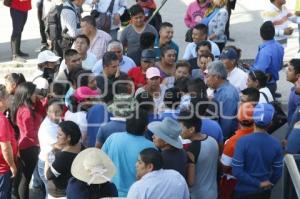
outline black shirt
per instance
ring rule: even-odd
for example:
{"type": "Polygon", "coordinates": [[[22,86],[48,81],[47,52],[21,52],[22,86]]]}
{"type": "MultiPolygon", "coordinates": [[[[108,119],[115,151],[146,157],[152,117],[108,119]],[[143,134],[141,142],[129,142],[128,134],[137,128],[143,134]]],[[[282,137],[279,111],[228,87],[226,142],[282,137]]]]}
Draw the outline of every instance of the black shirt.
{"type": "Polygon", "coordinates": [[[162,151],[162,155],[164,163],[164,169],[172,169],[177,171],[182,174],[183,177],[186,178],[187,160],[187,155],[184,149],[171,148],[171,149],[164,150],[162,151]]]}

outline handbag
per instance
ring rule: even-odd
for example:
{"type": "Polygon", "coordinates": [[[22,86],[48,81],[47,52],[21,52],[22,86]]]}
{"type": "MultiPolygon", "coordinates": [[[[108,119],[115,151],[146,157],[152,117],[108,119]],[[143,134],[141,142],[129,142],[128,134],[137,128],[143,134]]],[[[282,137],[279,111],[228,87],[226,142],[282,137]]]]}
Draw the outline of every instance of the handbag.
{"type": "Polygon", "coordinates": [[[11,7],[12,0],[4,0],[3,3],[5,6],[10,7],[11,7]]]}
{"type": "Polygon", "coordinates": [[[267,103],[271,104],[274,108],[275,110],[271,124],[266,129],[269,134],[271,134],[275,132],[278,129],[284,125],[287,121],[287,116],[282,109],[281,104],[281,103],[277,101],[269,102],[268,98],[266,94],[262,92],[260,92],[264,97],[266,99],[267,103]]]}
{"type": "Polygon", "coordinates": [[[111,2],[106,12],[105,13],[99,12],[95,10],[93,10],[91,14],[93,16],[97,16],[95,17],[96,25],[97,29],[99,29],[109,33],[110,32],[111,24],[112,13],[115,0],[111,0],[111,2]],[[94,13],[97,12],[96,14],[94,13]]]}

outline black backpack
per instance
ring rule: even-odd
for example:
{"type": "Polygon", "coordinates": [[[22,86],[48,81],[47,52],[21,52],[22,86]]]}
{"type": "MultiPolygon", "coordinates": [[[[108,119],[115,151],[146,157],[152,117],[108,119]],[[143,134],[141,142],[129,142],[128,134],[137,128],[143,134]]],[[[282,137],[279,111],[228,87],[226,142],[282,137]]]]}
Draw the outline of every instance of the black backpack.
{"type": "Polygon", "coordinates": [[[52,41],[54,40],[58,40],[62,39],[64,34],[66,34],[68,30],[67,29],[63,30],[62,29],[60,18],[61,13],[63,9],[67,9],[71,10],[76,14],[75,8],[73,8],[69,6],[65,6],[62,4],[58,5],[57,5],[50,9],[50,10],[46,18],[46,31],[48,34],[48,39],[52,41]]]}

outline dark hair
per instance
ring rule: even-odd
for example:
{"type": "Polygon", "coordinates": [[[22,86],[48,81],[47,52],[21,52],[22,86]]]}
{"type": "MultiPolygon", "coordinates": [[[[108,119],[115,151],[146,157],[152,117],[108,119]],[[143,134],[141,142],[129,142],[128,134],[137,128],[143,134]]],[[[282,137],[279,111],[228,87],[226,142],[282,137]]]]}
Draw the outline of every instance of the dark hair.
{"type": "Polygon", "coordinates": [[[208,46],[211,52],[212,46],[211,48],[211,43],[209,41],[205,40],[200,42],[199,42],[196,47],[196,52],[198,52],[199,48],[202,46],[208,46]]]}
{"type": "Polygon", "coordinates": [[[86,35],[80,34],[82,35],[78,35],[75,39],[75,41],[80,38],[81,39],[85,39],[88,46],[90,45],[90,41],[88,37],[86,35]]]}
{"type": "Polygon", "coordinates": [[[151,32],[143,32],[140,37],[140,48],[143,49],[153,48],[155,41],[155,34],[151,32]]]}
{"type": "Polygon", "coordinates": [[[66,50],[64,54],[64,58],[67,59],[73,56],[78,54],[78,52],[74,49],[69,49],[67,50],[66,50]]]}
{"type": "Polygon", "coordinates": [[[82,68],[77,68],[69,72],[68,77],[68,82],[69,80],[72,84],[73,85],[77,88],[77,79],[80,74],[83,70],[82,68]]]}
{"type": "Polygon", "coordinates": [[[129,77],[125,76],[121,76],[117,79],[119,80],[113,84],[115,84],[115,94],[133,94],[131,93],[130,92],[129,87],[132,86],[132,81],[129,77]]]}
{"type": "Polygon", "coordinates": [[[160,26],[159,30],[161,30],[168,27],[173,28],[173,25],[169,22],[162,22],[160,26]]]}
{"type": "Polygon", "coordinates": [[[200,58],[204,57],[205,58],[211,58],[213,62],[214,60],[214,55],[213,54],[208,52],[208,53],[201,54],[199,57],[200,58]]]}
{"type": "Polygon", "coordinates": [[[259,87],[262,88],[266,87],[268,77],[265,74],[265,73],[259,70],[255,70],[257,71],[251,71],[249,74],[250,79],[254,81],[256,81],[257,80],[259,84],[259,87]]]}
{"type": "Polygon", "coordinates": [[[153,97],[146,91],[143,92],[139,94],[135,97],[138,104],[138,108],[143,110],[147,112],[148,113],[152,113],[154,109],[154,104],[153,97]]]}
{"type": "Polygon", "coordinates": [[[260,34],[263,40],[272,40],[274,38],[275,34],[275,28],[272,22],[271,21],[267,21],[265,22],[264,22],[260,28],[260,34]]]}
{"type": "Polygon", "coordinates": [[[176,64],[176,69],[181,68],[179,67],[183,67],[188,68],[189,73],[191,74],[192,68],[189,62],[185,60],[178,60],[176,64]]]}
{"type": "Polygon", "coordinates": [[[143,14],[144,16],[144,11],[142,7],[138,4],[136,4],[134,5],[129,8],[129,12],[131,17],[134,16],[138,15],[139,14],[143,14]]]}
{"type": "Polygon", "coordinates": [[[58,125],[61,129],[63,133],[67,136],[70,136],[71,140],[70,141],[70,145],[73,146],[77,144],[80,140],[81,136],[81,132],[79,126],[75,123],[72,121],[64,121],[60,123],[58,125]]]}
{"type": "Polygon", "coordinates": [[[0,85],[0,100],[4,100],[7,96],[9,94],[7,93],[5,85],[1,84],[0,85]]]}
{"type": "Polygon", "coordinates": [[[202,122],[195,114],[188,110],[183,110],[179,113],[177,121],[178,120],[181,123],[187,128],[191,128],[194,127],[196,133],[200,132],[201,126],[202,126],[202,122]]]}
{"type": "Polygon", "coordinates": [[[103,67],[106,67],[111,64],[112,61],[117,61],[119,60],[117,56],[114,52],[105,52],[103,56],[103,67]]]}
{"type": "Polygon", "coordinates": [[[289,61],[290,65],[292,65],[294,67],[295,73],[295,74],[299,74],[300,72],[300,59],[294,59],[296,58],[292,59],[289,61]]]}
{"type": "Polygon", "coordinates": [[[208,35],[208,27],[204,24],[200,24],[202,23],[198,24],[192,28],[200,31],[203,32],[201,33],[208,35]]]}
{"type": "Polygon", "coordinates": [[[65,95],[66,91],[66,88],[63,83],[55,82],[53,82],[51,87],[49,88],[52,88],[52,92],[56,95],[61,96],[65,95]]]}
{"type": "Polygon", "coordinates": [[[175,52],[176,53],[177,53],[176,50],[172,47],[170,45],[166,45],[161,48],[160,56],[163,57],[165,56],[163,55],[165,55],[167,51],[172,50],[174,50],[175,52]]]}
{"type": "Polygon", "coordinates": [[[31,101],[31,97],[34,93],[36,88],[36,85],[31,82],[23,82],[25,83],[21,83],[17,88],[14,95],[11,111],[12,111],[12,120],[15,124],[16,120],[16,117],[18,109],[23,105],[27,106],[31,111],[34,117],[33,106],[33,102],[31,101]]]}
{"type": "Polygon", "coordinates": [[[148,116],[147,112],[142,109],[138,108],[137,108],[135,112],[134,112],[132,117],[126,119],[126,131],[130,134],[134,135],[143,136],[145,131],[148,124],[148,116]]]}
{"type": "Polygon", "coordinates": [[[258,102],[260,97],[260,93],[258,89],[254,88],[248,88],[244,89],[240,92],[244,95],[247,95],[249,101],[252,102],[258,102]]]}
{"type": "Polygon", "coordinates": [[[180,78],[176,80],[175,79],[174,86],[177,90],[178,89],[179,92],[182,92],[187,93],[188,91],[187,85],[189,80],[189,78],[185,77],[181,78],[180,78]]]}
{"type": "Polygon", "coordinates": [[[171,109],[176,109],[178,106],[180,102],[181,97],[181,93],[179,92],[178,88],[172,87],[174,88],[170,88],[166,90],[164,96],[164,100],[163,100],[166,107],[170,108],[171,109]]]}
{"type": "Polygon", "coordinates": [[[159,170],[163,168],[163,164],[164,164],[162,155],[161,154],[159,151],[153,148],[145,148],[147,149],[143,149],[140,153],[140,157],[141,159],[146,165],[151,164],[153,165],[153,171],[159,170]]]}
{"type": "Polygon", "coordinates": [[[88,86],[89,82],[89,77],[93,75],[92,71],[90,70],[86,70],[80,69],[82,70],[78,70],[75,74],[74,77],[75,79],[73,81],[75,80],[75,83],[76,87],[87,86],[88,86]]]}
{"type": "Polygon", "coordinates": [[[47,111],[50,106],[56,104],[54,105],[59,105],[59,106],[61,109],[62,111],[64,106],[64,101],[61,99],[54,98],[49,100],[46,109],[47,107],[47,111]]]}
{"type": "Polygon", "coordinates": [[[6,80],[10,82],[11,83],[15,83],[17,87],[20,83],[26,82],[24,75],[21,73],[9,73],[11,74],[7,74],[4,78],[6,80]]]}
{"type": "Polygon", "coordinates": [[[96,23],[95,18],[90,15],[86,16],[81,19],[81,22],[85,22],[89,24],[94,27],[96,27],[96,23]]]}

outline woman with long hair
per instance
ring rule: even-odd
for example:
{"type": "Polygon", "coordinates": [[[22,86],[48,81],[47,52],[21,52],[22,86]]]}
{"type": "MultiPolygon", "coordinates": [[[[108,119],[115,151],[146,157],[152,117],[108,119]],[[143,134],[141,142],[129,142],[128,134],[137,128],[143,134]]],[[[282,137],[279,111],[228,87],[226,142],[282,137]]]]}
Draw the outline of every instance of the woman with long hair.
{"type": "Polygon", "coordinates": [[[38,135],[38,130],[45,114],[41,103],[36,96],[35,91],[36,86],[30,82],[24,82],[18,86],[15,92],[13,101],[11,109],[12,116],[12,120],[18,127],[20,132],[20,136],[18,141],[18,145],[20,154],[20,160],[19,171],[17,177],[15,181],[15,190],[20,199],[29,199],[29,184],[35,167],[38,159],[39,150],[38,135]]]}

